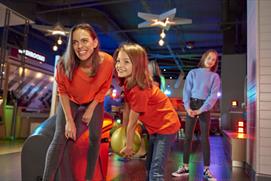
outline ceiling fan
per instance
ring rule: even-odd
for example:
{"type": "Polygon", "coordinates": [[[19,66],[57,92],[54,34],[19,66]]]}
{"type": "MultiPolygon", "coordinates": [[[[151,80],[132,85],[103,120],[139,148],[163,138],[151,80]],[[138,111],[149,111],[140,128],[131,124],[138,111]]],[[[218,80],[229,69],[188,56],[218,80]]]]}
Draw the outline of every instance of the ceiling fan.
{"type": "Polygon", "coordinates": [[[69,33],[69,29],[62,26],[63,25],[57,24],[54,26],[43,25],[31,24],[32,28],[39,30],[43,32],[46,32],[45,36],[67,36],[69,33]]]}
{"type": "Polygon", "coordinates": [[[174,25],[189,24],[191,24],[193,20],[189,19],[175,17],[176,13],[176,8],[173,9],[159,15],[157,14],[152,14],[148,13],[138,12],[138,17],[139,17],[145,20],[146,21],[139,24],[138,23],[138,28],[159,27],[163,29],[168,30],[169,30],[170,27],[174,25]]]}

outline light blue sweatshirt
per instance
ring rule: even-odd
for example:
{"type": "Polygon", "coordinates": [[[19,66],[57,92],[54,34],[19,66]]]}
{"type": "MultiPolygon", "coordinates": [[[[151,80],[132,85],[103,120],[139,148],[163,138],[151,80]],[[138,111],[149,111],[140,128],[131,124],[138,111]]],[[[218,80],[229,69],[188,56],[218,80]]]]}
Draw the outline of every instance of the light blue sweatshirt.
{"type": "Polygon", "coordinates": [[[193,98],[205,100],[204,104],[203,104],[199,110],[202,112],[209,111],[213,107],[217,100],[217,94],[220,89],[220,79],[218,74],[213,72],[206,68],[198,68],[196,69],[192,69],[188,74],[185,81],[183,92],[183,100],[186,111],[190,108],[190,98],[193,98]]]}

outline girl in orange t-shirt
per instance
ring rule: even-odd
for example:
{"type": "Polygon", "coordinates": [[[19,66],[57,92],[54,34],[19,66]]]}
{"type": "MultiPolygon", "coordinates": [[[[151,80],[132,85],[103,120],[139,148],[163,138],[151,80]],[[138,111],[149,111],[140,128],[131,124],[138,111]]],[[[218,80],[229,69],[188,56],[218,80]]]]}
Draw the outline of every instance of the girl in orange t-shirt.
{"type": "Polygon", "coordinates": [[[146,165],[148,172],[148,180],[164,180],[165,167],[170,148],[180,127],[178,116],[173,107],[168,97],[155,85],[154,85],[148,70],[148,61],[146,51],[138,44],[127,43],[122,45],[114,52],[115,66],[121,85],[124,85],[125,102],[124,115],[129,115],[123,120],[127,122],[127,144],[120,152],[126,157],[131,157],[134,153],[132,149],[133,139],[135,131],[137,120],[140,120],[144,125],[150,135],[148,152],[146,165]]]}
{"type": "MultiPolygon", "coordinates": [[[[60,101],[56,114],[56,128],[54,137],[47,151],[45,167],[43,177],[44,181],[50,181],[55,180],[56,173],[62,159],[67,139],[76,140],[78,122],[75,122],[74,116],[79,107],[83,107],[85,109],[81,121],[85,122],[89,129],[89,148],[87,158],[86,180],[91,180],[94,174],[96,162],[99,154],[100,140],[102,131],[103,115],[103,102],[105,95],[111,84],[113,68],[113,58],[109,55],[99,51],[99,42],[96,34],[92,27],[88,24],[78,24],[71,29],[70,35],[66,51],[63,57],[60,58],[57,66],[56,79],[60,101]]],[[[74,180],[71,178],[61,178],[61,180],[74,180]]]]}

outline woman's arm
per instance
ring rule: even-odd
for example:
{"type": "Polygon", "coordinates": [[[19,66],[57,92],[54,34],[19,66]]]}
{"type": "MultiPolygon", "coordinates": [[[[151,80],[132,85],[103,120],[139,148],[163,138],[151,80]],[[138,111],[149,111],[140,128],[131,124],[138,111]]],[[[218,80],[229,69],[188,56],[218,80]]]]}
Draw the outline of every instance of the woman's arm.
{"type": "Polygon", "coordinates": [[[76,128],[74,122],[74,120],[72,114],[70,105],[70,101],[68,95],[63,94],[62,96],[60,93],[59,98],[60,96],[60,102],[62,106],[64,113],[66,122],[65,129],[65,135],[67,139],[70,138],[74,140],[76,140],[76,128]]]}
{"type": "Polygon", "coordinates": [[[94,110],[96,107],[98,103],[96,100],[93,100],[89,105],[86,110],[84,114],[83,113],[82,121],[86,123],[88,126],[90,122],[93,115],[94,110]]]}
{"type": "Polygon", "coordinates": [[[112,81],[113,71],[113,59],[110,55],[106,58],[109,60],[104,59],[105,57],[101,57],[101,58],[105,60],[102,61],[107,61],[107,63],[101,67],[104,70],[98,73],[100,74],[99,76],[97,75],[95,76],[98,76],[98,81],[103,82],[104,82],[99,89],[99,90],[94,97],[93,101],[90,103],[84,114],[82,118],[82,121],[86,123],[88,125],[90,122],[93,115],[94,109],[96,108],[97,104],[103,102],[104,100],[104,98],[107,92],[110,87],[112,81]]]}

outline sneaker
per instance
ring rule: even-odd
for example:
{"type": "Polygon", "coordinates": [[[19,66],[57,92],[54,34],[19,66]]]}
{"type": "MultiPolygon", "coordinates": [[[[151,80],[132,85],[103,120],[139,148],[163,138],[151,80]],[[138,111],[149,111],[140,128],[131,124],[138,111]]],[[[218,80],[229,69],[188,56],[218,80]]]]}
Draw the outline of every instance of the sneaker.
{"type": "Polygon", "coordinates": [[[203,173],[204,178],[208,180],[209,181],[216,181],[218,180],[214,177],[209,169],[210,168],[206,168],[203,173]]]}
{"type": "Polygon", "coordinates": [[[172,176],[176,177],[185,176],[189,175],[189,169],[188,169],[183,166],[182,167],[178,167],[180,168],[176,171],[172,173],[172,176]]]}

